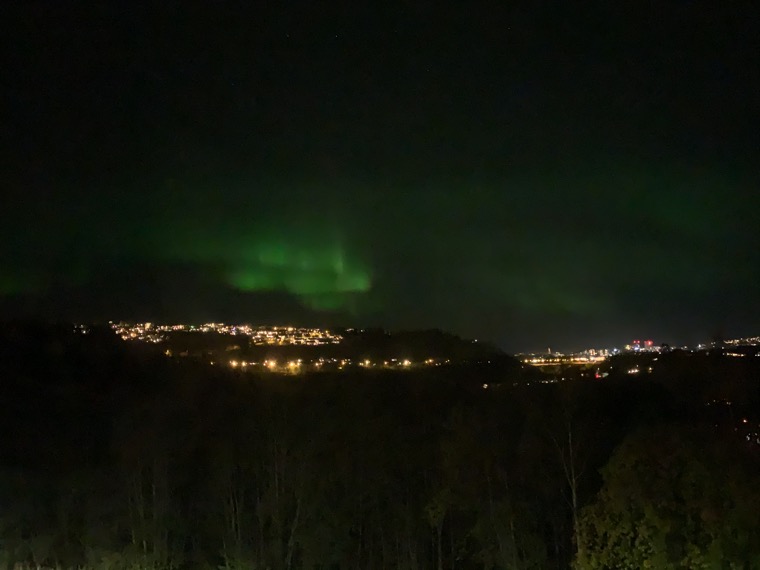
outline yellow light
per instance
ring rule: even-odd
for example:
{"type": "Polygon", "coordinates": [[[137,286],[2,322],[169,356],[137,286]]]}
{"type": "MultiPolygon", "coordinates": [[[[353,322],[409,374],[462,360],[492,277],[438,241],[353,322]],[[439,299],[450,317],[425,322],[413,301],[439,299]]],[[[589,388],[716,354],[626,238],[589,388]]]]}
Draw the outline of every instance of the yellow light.
{"type": "Polygon", "coordinates": [[[231,367],[236,368],[238,365],[238,361],[234,360],[233,359],[230,363],[231,367]]]}

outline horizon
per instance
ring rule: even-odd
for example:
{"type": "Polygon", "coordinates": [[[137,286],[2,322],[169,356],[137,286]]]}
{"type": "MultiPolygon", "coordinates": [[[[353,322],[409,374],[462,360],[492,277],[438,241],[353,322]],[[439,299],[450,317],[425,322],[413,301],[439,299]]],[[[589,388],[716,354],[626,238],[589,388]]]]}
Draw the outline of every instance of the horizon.
{"type": "Polygon", "coordinates": [[[646,335],[640,335],[626,339],[605,340],[586,345],[562,346],[538,346],[513,349],[502,346],[490,339],[469,337],[458,332],[437,327],[415,328],[391,328],[378,325],[340,324],[327,325],[315,322],[262,322],[237,320],[227,321],[216,319],[201,321],[176,321],[115,319],[83,321],[78,320],[18,317],[1,321],[0,324],[14,321],[65,326],[71,325],[100,326],[111,329],[118,324],[141,325],[150,324],[154,327],[182,326],[195,327],[212,324],[239,327],[282,329],[288,328],[321,329],[329,331],[354,331],[361,333],[368,331],[382,331],[391,335],[411,333],[438,333],[454,336],[464,341],[479,342],[491,345],[507,355],[538,354],[552,353],[569,354],[579,353],[589,350],[620,350],[639,341],[652,341],[655,346],[667,345],[672,349],[688,348],[715,343],[717,338],[724,342],[738,340],[758,338],[757,334],[724,334],[701,338],[688,342],[670,339],[654,339],[646,335]]]}

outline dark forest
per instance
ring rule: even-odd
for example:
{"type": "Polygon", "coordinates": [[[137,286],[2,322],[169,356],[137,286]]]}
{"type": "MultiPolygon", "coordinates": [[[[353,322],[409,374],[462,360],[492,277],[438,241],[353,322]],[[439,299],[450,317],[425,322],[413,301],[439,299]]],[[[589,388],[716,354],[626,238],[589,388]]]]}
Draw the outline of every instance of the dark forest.
{"type": "Polygon", "coordinates": [[[0,489],[0,556],[4,568],[119,569],[221,568],[228,569],[375,569],[760,568],[758,418],[748,411],[758,409],[760,358],[731,359],[719,353],[669,353],[655,373],[637,379],[612,373],[603,380],[578,379],[552,384],[535,382],[517,366],[484,389],[481,368],[458,367],[404,373],[363,371],[286,376],[245,374],[193,361],[168,358],[155,348],[124,343],[106,330],[77,335],[69,328],[16,323],[3,326],[0,342],[3,389],[0,489]]]}

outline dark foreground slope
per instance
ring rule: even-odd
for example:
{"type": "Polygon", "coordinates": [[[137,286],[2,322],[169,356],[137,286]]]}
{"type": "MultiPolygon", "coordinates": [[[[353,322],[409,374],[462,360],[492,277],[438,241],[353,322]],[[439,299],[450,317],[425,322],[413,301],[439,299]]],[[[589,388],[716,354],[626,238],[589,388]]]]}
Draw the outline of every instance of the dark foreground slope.
{"type": "MultiPolygon", "coordinates": [[[[738,515],[730,520],[736,533],[717,537],[713,531],[725,513],[714,506],[734,502],[752,506],[757,498],[741,481],[755,467],[753,449],[734,428],[742,419],[713,413],[692,395],[678,396],[689,366],[681,365],[675,385],[648,378],[553,384],[498,382],[499,372],[480,367],[411,372],[319,374],[294,377],[244,374],[181,359],[169,359],[149,347],[122,343],[105,330],[78,335],[68,326],[54,327],[15,323],[0,329],[0,354],[3,412],[0,417],[0,562],[75,568],[253,568],[290,569],[567,568],[581,545],[583,565],[623,563],[607,555],[622,546],[604,532],[620,520],[634,528],[638,519],[619,505],[621,489],[636,489],[624,475],[632,470],[646,481],[632,498],[649,507],[654,492],[674,499],[666,504],[669,514],[686,504],[683,517],[699,528],[671,526],[665,542],[675,545],[659,567],[665,567],[684,553],[724,547],[724,557],[751,564],[754,527],[738,515]],[[701,488],[727,488],[726,494],[696,505],[698,493],[681,491],[689,481],[701,488]],[[673,458],[667,465],[656,463],[662,455],[673,458]],[[674,478],[669,469],[689,474],[674,478]],[[746,537],[728,544],[734,534],[746,537]]],[[[637,563],[652,555],[643,549],[637,563]]]]}

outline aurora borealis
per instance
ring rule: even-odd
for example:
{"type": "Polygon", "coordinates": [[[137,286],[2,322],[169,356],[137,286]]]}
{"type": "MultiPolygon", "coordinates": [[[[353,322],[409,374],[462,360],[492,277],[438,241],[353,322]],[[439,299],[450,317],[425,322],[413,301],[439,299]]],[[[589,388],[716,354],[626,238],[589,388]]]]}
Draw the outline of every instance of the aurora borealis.
{"type": "Polygon", "coordinates": [[[291,320],[315,324],[380,325],[395,328],[439,327],[492,340],[511,350],[625,340],[639,334],[676,342],[721,332],[756,333],[760,328],[760,233],[758,219],[758,69],[750,48],[757,43],[738,3],[724,22],[703,7],[683,2],[652,16],[599,7],[594,19],[568,12],[513,9],[484,18],[418,6],[397,13],[365,10],[339,17],[307,9],[296,15],[261,7],[245,17],[231,9],[181,12],[110,8],[79,15],[60,8],[19,8],[10,41],[15,42],[6,95],[11,110],[5,145],[5,206],[0,214],[0,304],[5,314],[32,313],[79,319],[291,320]],[[644,42],[634,24],[648,30],[644,42]]]}

